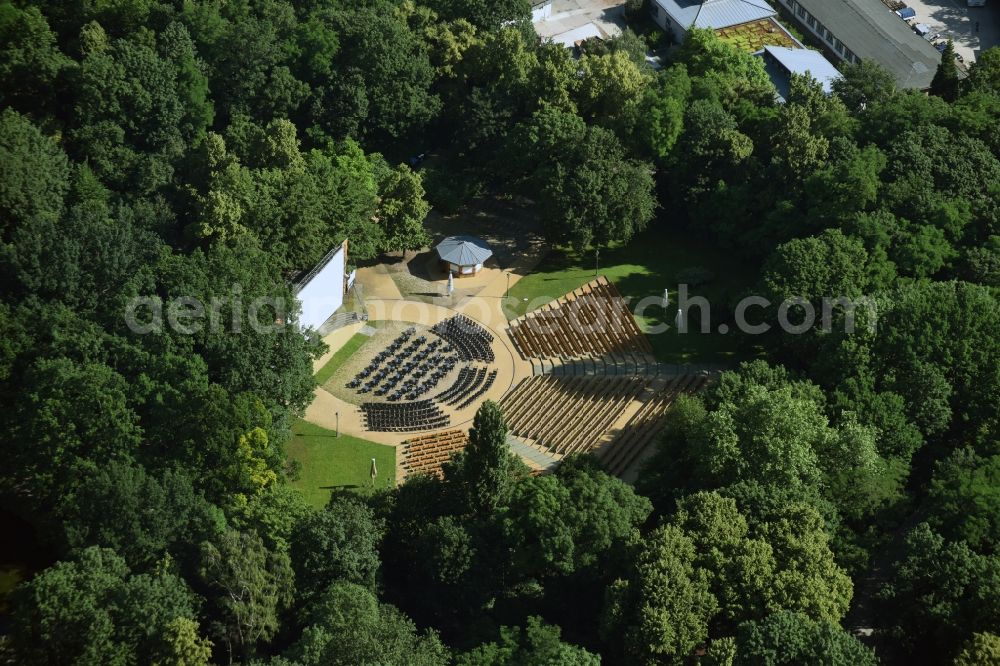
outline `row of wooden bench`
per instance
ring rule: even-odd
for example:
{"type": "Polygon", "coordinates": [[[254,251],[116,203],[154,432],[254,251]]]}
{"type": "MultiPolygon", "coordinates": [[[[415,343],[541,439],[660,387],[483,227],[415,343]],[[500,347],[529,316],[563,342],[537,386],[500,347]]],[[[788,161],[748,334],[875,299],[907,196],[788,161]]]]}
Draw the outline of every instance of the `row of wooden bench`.
{"type": "Polygon", "coordinates": [[[550,303],[540,310],[526,315],[512,322],[509,328],[509,333],[522,358],[570,358],[588,355],[601,356],[612,353],[633,352],[651,353],[651,346],[639,328],[616,288],[605,277],[601,277],[550,303]]]}
{"type": "Polygon", "coordinates": [[[600,355],[611,350],[631,348],[631,335],[622,319],[631,320],[631,315],[626,312],[624,319],[615,294],[595,280],[562,298],[548,304],[540,310],[529,314],[516,324],[511,336],[533,356],[577,356],[583,354],[600,355]]]}
{"type": "Polygon", "coordinates": [[[605,468],[612,475],[619,476],[629,469],[642,452],[657,439],[663,429],[667,411],[680,394],[698,392],[708,384],[708,377],[704,375],[682,375],[670,381],[663,389],[646,401],[643,405],[614,438],[599,450],[597,454],[605,468]]]}
{"type": "Polygon", "coordinates": [[[652,348],[638,326],[622,295],[614,285],[602,276],[570,294],[565,298],[571,305],[578,299],[577,292],[582,296],[591,296],[583,299],[584,307],[590,307],[596,304],[603,306],[602,310],[596,311],[592,310],[590,322],[599,323],[605,323],[621,338],[638,344],[639,351],[652,352],[652,348]]]}
{"type": "Polygon", "coordinates": [[[589,451],[595,447],[626,410],[628,406],[646,387],[646,379],[638,377],[569,377],[535,376],[524,379],[512,392],[505,395],[500,404],[509,427],[514,434],[533,440],[560,455],[589,451]]]}
{"type": "MultiPolygon", "coordinates": [[[[500,405],[512,433],[533,440],[560,455],[594,451],[634,400],[643,398],[650,385],[647,379],[640,377],[576,377],[534,376],[525,379],[501,399],[500,405]]],[[[646,448],[655,442],[663,429],[667,412],[680,394],[698,392],[710,382],[707,375],[688,374],[676,377],[648,398],[611,441],[598,449],[596,454],[610,474],[619,476],[626,472],[646,448]]],[[[409,439],[402,446],[402,466],[406,474],[426,473],[441,476],[443,463],[468,444],[468,434],[461,430],[448,430],[409,439]]]]}
{"type": "Polygon", "coordinates": [[[468,434],[462,430],[450,430],[430,434],[408,440],[402,444],[402,467],[407,475],[421,473],[442,476],[442,465],[449,460],[452,454],[465,448],[468,443],[468,434]]]}

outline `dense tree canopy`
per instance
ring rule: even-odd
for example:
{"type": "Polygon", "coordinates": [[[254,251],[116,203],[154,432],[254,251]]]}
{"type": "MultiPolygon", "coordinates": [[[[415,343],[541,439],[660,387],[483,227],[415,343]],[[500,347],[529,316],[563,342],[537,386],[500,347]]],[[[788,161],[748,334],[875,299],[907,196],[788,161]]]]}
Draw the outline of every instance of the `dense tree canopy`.
{"type": "MultiPolygon", "coordinates": [[[[168,658],[183,638],[182,628],[197,629],[195,599],[183,580],[170,573],[132,574],[124,561],[111,550],[93,547],[84,550],[72,561],[61,562],[18,589],[12,600],[16,620],[9,639],[21,663],[32,664],[59,663],[76,664],[98,663],[119,664],[153,663],[168,658]]],[[[190,646],[202,653],[207,642],[198,637],[190,646]]]]}
{"type": "Polygon", "coordinates": [[[896,637],[907,655],[916,655],[938,661],[954,658],[962,647],[962,643],[976,633],[989,631],[1000,619],[1000,608],[997,603],[1000,581],[1000,560],[996,555],[986,556],[974,552],[963,541],[948,541],[924,523],[912,530],[905,538],[905,550],[895,565],[892,578],[880,592],[885,609],[893,609],[884,619],[887,630],[896,637]]]}
{"type": "Polygon", "coordinates": [[[523,629],[516,627],[502,627],[499,642],[486,643],[467,653],[457,655],[455,663],[461,666],[500,666],[513,663],[542,663],[557,666],[595,666],[600,663],[600,657],[588,652],[583,648],[562,642],[559,635],[559,628],[545,625],[538,616],[530,616],[527,621],[527,626],[523,629]]]}
{"type": "Polygon", "coordinates": [[[299,522],[291,538],[292,564],[299,582],[298,596],[301,603],[306,603],[339,579],[373,588],[379,564],[376,544],[381,540],[381,527],[368,507],[359,501],[347,496],[334,496],[324,511],[309,514],[299,522]]]}
{"type": "Polygon", "coordinates": [[[412,622],[395,608],[387,604],[380,604],[372,592],[364,587],[340,580],[322,592],[310,612],[301,636],[287,653],[290,662],[305,666],[398,663],[432,666],[447,662],[447,651],[433,632],[425,634],[418,633],[412,622]]]}
{"type": "Polygon", "coordinates": [[[835,624],[827,621],[814,622],[802,614],[787,612],[781,612],[769,616],[761,622],[751,622],[741,625],[737,641],[735,664],[757,664],[773,666],[808,663],[838,665],[873,666],[878,663],[873,652],[848,633],[835,624]]]}

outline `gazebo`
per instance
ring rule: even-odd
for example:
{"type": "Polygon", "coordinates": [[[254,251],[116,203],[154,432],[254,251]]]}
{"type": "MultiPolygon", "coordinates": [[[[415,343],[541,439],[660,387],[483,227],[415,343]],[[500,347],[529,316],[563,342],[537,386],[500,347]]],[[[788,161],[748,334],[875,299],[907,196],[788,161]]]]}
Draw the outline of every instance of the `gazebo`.
{"type": "Polygon", "coordinates": [[[444,239],[435,247],[443,268],[458,277],[471,276],[482,270],[484,262],[494,254],[488,244],[482,239],[471,236],[452,236],[444,239]]]}

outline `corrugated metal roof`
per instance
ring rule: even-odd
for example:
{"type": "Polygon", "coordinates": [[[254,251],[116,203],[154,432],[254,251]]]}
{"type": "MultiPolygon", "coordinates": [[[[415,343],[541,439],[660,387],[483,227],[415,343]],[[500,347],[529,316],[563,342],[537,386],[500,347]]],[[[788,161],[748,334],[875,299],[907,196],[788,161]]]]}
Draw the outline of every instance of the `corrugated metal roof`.
{"type": "Polygon", "coordinates": [[[765,0],[654,0],[676,23],[686,28],[694,27],[719,29],[766,18],[777,15],[765,0]]]}
{"type": "Polygon", "coordinates": [[[473,266],[482,263],[493,254],[488,244],[481,239],[470,236],[452,236],[444,239],[437,245],[436,249],[441,259],[447,262],[461,266],[473,266]]]}
{"type": "Polygon", "coordinates": [[[822,84],[824,91],[828,94],[832,92],[832,82],[840,77],[840,73],[833,64],[828,61],[820,52],[807,49],[792,49],[783,47],[765,46],[764,49],[789,72],[799,74],[808,74],[822,84]]]}
{"type": "Polygon", "coordinates": [[[775,15],[777,13],[763,0],[705,0],[695,22],[696,27],[718,29],[762,19],[775,15]]]}
{"type": "MultiPolygon", "coordinates": [[[[941,58],[940,53],[926,40],[915,34],[909,26],[879,0],[796,0],[800,5],[824,25],[858,57],[875,61],[893,73],[899,87],[923,89],[929,87],[941,58]]],[[[796,20],[801,22],[803,18],[796,16],[796,20]]]]}

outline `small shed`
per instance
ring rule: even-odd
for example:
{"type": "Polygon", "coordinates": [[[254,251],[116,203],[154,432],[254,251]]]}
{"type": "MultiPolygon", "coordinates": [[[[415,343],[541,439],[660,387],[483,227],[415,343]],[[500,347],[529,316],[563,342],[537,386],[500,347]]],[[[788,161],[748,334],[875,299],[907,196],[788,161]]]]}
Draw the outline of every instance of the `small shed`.
{"type": "Polygon", "coordinates": [[[482,270],[484,262],[492,256],[493,252],[489,245],[482,239],[471,236],[452,236],[444,239],[435,247],[443,268],[458,277],[475,275],[482,270]]]}
{"type": "Polygon", "coordinates": [[[905,20],[913,18],[916,16],[916,12],[913,8],[909,7],[905,7],[900,9],[895,12],[899,17],[905,20]]]}

